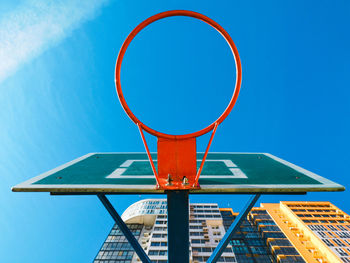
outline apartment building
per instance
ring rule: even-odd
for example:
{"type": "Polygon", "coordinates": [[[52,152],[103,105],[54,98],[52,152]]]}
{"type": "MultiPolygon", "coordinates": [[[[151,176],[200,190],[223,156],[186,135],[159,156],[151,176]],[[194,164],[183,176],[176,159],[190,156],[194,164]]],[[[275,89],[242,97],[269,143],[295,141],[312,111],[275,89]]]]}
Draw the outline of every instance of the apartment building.
{"type": "MultiPolygon", "coordinates": [[[[270,263],[272,262],[283,263],[291,262],[295,263],[310,262],[326,263],[341,262],[350,262],[350,217],[329,202],[281,202],[277,204],[263,204],[258,208],[253,208],[246,219],[242,223],[239,230],[233,237],[218,262],[270,263]]],[[[166,199],[146,199],[135,203],[125,210],[122,217],[152,261],[156,263],[167,263],[167,232],[166,199]]],[[[190,261],[194,263],[205,263],[238,214],[230,208],[219,208],[218,204],[212,203],[200,204],[190,204],[190,220],[189,224],[190,238],[189,243],[190,261]]],[[[136,254],[116,225],[112,229],[93,262],[98,263],[127,263],[140,262],[136,254]]]]}

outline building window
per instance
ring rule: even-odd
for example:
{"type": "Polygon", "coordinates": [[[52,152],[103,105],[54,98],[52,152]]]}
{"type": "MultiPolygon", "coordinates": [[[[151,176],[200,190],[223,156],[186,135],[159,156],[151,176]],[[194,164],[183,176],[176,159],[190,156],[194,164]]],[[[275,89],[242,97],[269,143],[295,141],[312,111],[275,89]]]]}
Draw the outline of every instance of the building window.
{"type": "Polygon", "coordinates": [[[350,245],[350,241],[345,239],[344,240],[342,240],[346,242],[349,247],[350,245]]]}
{"type": "Polygon", "coordinates": [[[336,247],[334,248],[337,253],[341,256],[343,256],[347,257],[348,255],[342,248],[338,248],[336,247]]]}
{"type": "Polygon", "coordinates": [[[154,227],[154,231],[165,231],[168,229],[165,227],[154,227]]]}
{"type": "Polygon", "coordinates": [[[191,242],[193,244],[204,244],[205,242],[205,240],[203,239],[192,239],[191,242]]]}
{"type": "Polygon", "coordinates": [[[336,232],[339,237],[342,238],[350,238],[350,233],[348,232],[336,232]]]}
{"type": "Polygon", "coordinates": [[[350,259],[345,257],[341,257],[342,261],[346,263],[350,263],[350,259]]]}
{"type": "Polygon", "coordinates": [[[155,238],[166,238],[167,236],[167,234],[157,233],[155,233],[155,235],[154,233],[152,237],[155,238]]]}
{"type": "Polygon", "coordinates": [[[275,248],[275,253],[277,254],[292,255],[299,255],[299,254],[295,248],[293,247],[280,247],[276,249],[275,248]]]}
{"type": "Polygon", "coordinates": [[[333,240],[338,246],[342,246],[340,247],[347,246],[345,244],[338,239],[333,239],[333,240]]]}
{"type": "Polygon", "coordinates": [[[322,239],[322,240],[326,245],[330,247],[334,247],[334,244],[328,239],[322,239]]]}
{"type": "Polygon", "coordinates": [[[316,231],[314,230],[321,231],[328,231],[328,230],[325,226],[319,225],[310,225],[308,226],[311,230],[316,231]]]}
{"type": "Polygon", "coordinates": [[[151,246],[167,246],[167,242],[151,242],[151,246]]]}
{"type": "Polygon", "coordinates": [[[344,226],[338,225],[337,228],[338,228],[342,231],[347,231],[347,230],[344,226]]]}

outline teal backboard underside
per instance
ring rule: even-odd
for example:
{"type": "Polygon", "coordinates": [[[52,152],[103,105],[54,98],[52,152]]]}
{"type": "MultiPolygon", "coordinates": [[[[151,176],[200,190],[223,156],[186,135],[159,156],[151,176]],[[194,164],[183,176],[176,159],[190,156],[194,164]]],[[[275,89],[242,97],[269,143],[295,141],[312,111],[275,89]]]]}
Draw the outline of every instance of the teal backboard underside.
{"type": "MultiPolygon", "coordinates": [[[[283,193],[294,192],[329,191],[343,191],[345,187],[267,153],[209,153],[201,174],[199,181],[201,189],[189,191],[193,193],[236,193],[279,192],[283,193]]],[[[91,153],[70,162],[18,185],[12,188],[13,191],[34,192],[70,193],[160,193],[164,191],[155,189],[156,181],[146,154],[142,153],[91,153]]],[[[204,153],[197,153],[197,165],[199,166],[204,153]]],[[[156,165],[157,155],[152,153],[152,157],[156,165]]]]}

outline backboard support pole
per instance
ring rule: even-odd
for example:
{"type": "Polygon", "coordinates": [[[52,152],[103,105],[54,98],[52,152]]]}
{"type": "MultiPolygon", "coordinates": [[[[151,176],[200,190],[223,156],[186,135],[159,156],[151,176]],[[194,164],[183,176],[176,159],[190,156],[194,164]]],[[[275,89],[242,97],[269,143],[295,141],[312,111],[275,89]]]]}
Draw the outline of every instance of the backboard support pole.
{"type": "Polygon", "coordinates": [[[114,220],[115,222],[123,233],[143,263],[151,263],[151,261],[148,256],[142,248],[132,233],[119,215],[113,206],[104,194],[97,194],[98,197],[107,210],[114,220]]]}
{"type": "Polygon", "coordinates": [[[215,249],[210,257],[207,262],[208,263],[216,263],[217,261],[220,257],[227,246],[229,242],[240,226],[242,222],[246,218],[248,214],[259,198],[261,194],[252,195],[248,202],[243,209],[235,219],[218,245],[215,249]]]}
{"type": "Polygon", "coordinates": [[[185,263],[189,263],[189,190],[173,190],[171,191],[166,191],[167,197],[167,205],[168,241],[168,263],[179,263],[177,262],[185,263]]]}

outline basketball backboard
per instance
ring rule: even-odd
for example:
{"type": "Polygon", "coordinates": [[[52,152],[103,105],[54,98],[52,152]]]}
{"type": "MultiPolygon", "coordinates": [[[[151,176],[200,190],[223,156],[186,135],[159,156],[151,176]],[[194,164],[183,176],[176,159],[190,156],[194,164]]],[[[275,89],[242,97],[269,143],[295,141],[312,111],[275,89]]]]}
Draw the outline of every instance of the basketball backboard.
{"type": "MultiPolygon", "coordinates": [[[[270,154],[264,153],[209,153],[199,180],[200,189],[192,189],[189,193],[294,193],[321,191],[342,191],[346,189],[342,186],[322,177],[270,154]]],[[[11,191],[20,192],[83,193],[112,193],[116,194],[131,193],[164,193],[164,190],[156,190],[156,181],[146,153],[90,153],[45,173],[13,187],[11,191]]],[[[197,153],[197,165],[199,166],[204,154],[197,153]]],[[[157,162],[157,155],[152,153],[152,158],[157,162]]]]}

